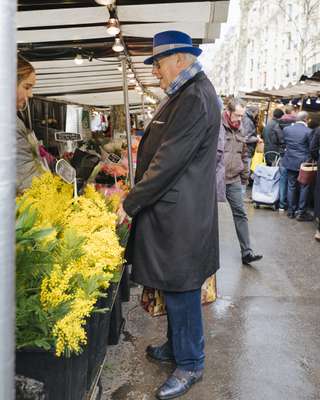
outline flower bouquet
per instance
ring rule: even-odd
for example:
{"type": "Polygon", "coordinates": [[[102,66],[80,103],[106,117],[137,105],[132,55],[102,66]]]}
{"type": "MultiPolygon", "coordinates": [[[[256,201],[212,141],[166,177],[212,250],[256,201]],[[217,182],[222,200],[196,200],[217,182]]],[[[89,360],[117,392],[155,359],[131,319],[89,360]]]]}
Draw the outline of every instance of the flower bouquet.
{"type": "Polygon", "coordinates": [[[112,281],[119,278],[123,262],[123,251],[116,232],[117,217],[113,210],[111,203],[108,205],[103,197],[90,186],[85,189],[84,195],[76,199],[73,198],[73,188],[51,173],[46,173],[40,177],[34,179],[32,185],[17,201],[16,235],[17,239],[17,299],[16,336],[18,349],[33,347],[49,350],[54,349],[56,356],[75,354],[79,354],[87,341],[85,326],[88,318],[95,309],[95,305],[99,297],[105,296],[106,290],[112,281]]]}

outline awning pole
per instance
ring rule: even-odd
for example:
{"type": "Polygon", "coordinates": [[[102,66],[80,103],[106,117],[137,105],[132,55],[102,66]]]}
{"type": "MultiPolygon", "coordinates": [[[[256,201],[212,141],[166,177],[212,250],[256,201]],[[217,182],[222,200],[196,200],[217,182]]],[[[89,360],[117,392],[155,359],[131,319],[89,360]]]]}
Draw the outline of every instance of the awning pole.
{"type": "Polygon", "coordinates": [[[146,118],[145,115],[145,104],[144,97],[144,93],[142,93],[141,98],[142,106],[143,122],[145,123],[146,118]]]}
{"type": "Polygon", "coordinates": [[[303,105],[305,97],[304,94],[301,98],[300,112],[301,111],[303,110],[303,105]]]}
{"type": "Polygon", "coordinates": [[[0,69],[1,73],[0,88],[2,99],[0,103],[0,399],[14,400],[14,366],[15,344],[15,222],[16,162],[15,158],[16,124],[16,50],[15,15],[17,4],[15,0],[1,0],[0,5],[0,69]]]}
{"type": "Polygon", "coordinates": [[[131,189],[134,185],[133,159],[132,154],[132,148],[131,131],[130,116],[129,105],[128,86],[126,70],[126,58],[122,56],[121,61],[122,66],[123,86],[124,102],[126,118],[126,130],[128,150],[128,154],[129,174],[129,180],[131,189]]]}
{"type": "Polygon", "coordinates": [[[271,100],[270,99],[268,100],[267,111],[265,120],[265,124],[267,124],[269,116],[269,113],[271,100]]]}

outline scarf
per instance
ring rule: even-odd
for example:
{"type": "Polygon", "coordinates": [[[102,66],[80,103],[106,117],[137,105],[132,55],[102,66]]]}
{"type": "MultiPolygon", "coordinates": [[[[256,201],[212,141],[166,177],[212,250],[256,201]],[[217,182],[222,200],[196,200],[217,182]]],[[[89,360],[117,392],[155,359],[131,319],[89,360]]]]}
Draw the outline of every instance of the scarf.
{"type": "Polygon", "coordinates": [[[223,115],[224,119],[232,130],[238,130],[240,128],[241,122],[242,121],[232,122],[231,119],[230,115],[228,111],[224,111],[223,115]]]}
{"type": "Polygon", "coordinates": [[[195,61],[195,62],[185,69],[173,80],[165,91],[165,93],[169,96],[171,96],[175,94],[187,81],[191,79],[202,70],[202,66],[200,62],[199,61],[195,61]]]}

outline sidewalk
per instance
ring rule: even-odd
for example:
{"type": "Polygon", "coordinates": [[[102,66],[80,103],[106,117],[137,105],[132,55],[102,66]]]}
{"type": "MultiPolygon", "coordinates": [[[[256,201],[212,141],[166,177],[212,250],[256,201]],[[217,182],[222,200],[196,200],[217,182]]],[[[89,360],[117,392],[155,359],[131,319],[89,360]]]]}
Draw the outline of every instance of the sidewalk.
{"type": "MultiPolygon", "coordinates": [[[[253,250],[264,254],[264,259],[253,268],[241,266],[239,250],[230,212],[226,205],[221,205],[220,213],[221,268],[217,275],[219,299],[213,304],[203,307],[206,336],[206,369],[203,381],[195,386],[181,400],[320,400],[320,394],[320,245],[313,240],[315,224],[290,220],[285,216],[269,210],[254,210],[252,206],[248,207],[253,250]]],[[[165,380],[172,368],[148,361],[145,357],[145,347],[151,343],[162,343],[165,337],[165,317],[151,318],[139,307],[139,289],[134,289],[131,303],[125,306],[126,327],[120,345],[108,348],[109,360],[103,374],[104,400],[153,400],[156,388],[165,380]]]]}

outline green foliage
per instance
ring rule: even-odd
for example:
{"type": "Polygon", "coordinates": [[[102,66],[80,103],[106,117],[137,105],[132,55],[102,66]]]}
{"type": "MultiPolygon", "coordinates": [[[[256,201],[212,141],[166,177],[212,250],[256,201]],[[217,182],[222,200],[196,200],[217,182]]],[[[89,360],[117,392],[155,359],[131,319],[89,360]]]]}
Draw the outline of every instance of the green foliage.
{"type": "Polygon", "coordinates": [[[53,229],[40,229],[36,228],[38,213],[29,206],[23,212],[18,205],[16,220],[16,347],[19,349],[26,347],[37,347],[48,350],[54,347],[55,341],[52,335],[52,329],[55,323],[66,315],[70,310],[70,302],[66,301],[49,310],[45,310],[42,306],[40,299],[41,284],[44,277],[49,276],[53,268],[54,263],[58,262],[66,266],[68,263],[81,257],[83,253],[82,246],[84,239],[76,235],[70,230],[65,231],[63,240],[52,239],[48,242],[44,240],[53,232],[53,229]]]}

